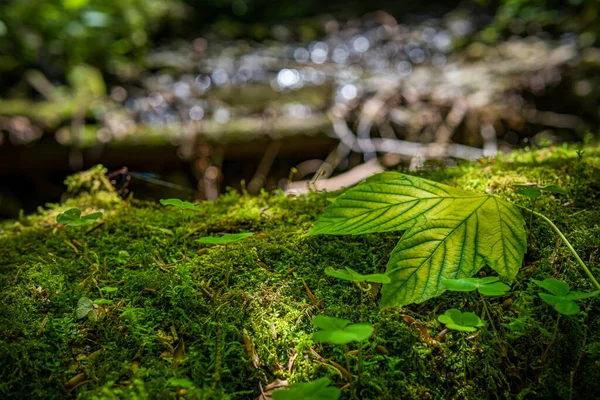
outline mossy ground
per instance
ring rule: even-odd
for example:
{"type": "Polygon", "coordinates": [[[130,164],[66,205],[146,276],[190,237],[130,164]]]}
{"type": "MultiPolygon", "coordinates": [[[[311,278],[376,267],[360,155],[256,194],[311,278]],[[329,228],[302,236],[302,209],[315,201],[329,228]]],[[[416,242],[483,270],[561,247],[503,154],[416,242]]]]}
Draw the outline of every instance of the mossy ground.
{"type": "MultiPolygon", "coordinates": [[[[482,303],[474,293],[446,293],[422,304],[381,310],[377,306],[379,287],[365,293],[355,285],[325,276],[324,267],[350,267],[362,273],[383,272],[389,254],[402,233],[302,238],[327,203],[327,194],[291,198],[276,192],[252,197],[231,192],[215,202],[202,203],[202,211],[184,213],[153,203],[125,200],[104,189],[99,175],[87,174],[70,182],[88,189],[65,203],[0,226],[0,398],[162,399],[175,398],[222,399],[253,399],[260,396],[261,388],[278,378],[297,383],[327,376],[343,390],[342,398],[352,399],[357,383],[357,345],[335,346],[313,343],[311,317],[320,314],[370,322],[377,327],[374,336],[363,344],[359,398],[372,399],[598,398],[600,394],[600,303],[596,298],[580,302],[583,311],[575,316],[561,317],[556,331],[558,313],[539,300],[533,280],[554,277],[566,280],[574,290],[593,290],[591,285],[550,226],[534,218],[528,253],[509,294],[489,300],[493,322],[472,336],[457,331],[436,338],[443,328],[436,317],[452,306],[482,314],[482,303]],[[76,228],[56,224],[56,214],[75,206],[87,212],[103,210],[102,225],[76,228]],[[200,245],[196,240],[204,235],[252,231],[254,236],[226,247],[200,245]],[[93,318],[76,319],[77,300],[85,296],[92,300],[107,299],[113,302],[98,305],[93,318]],[[228,288],[224,286],[227,261],[232,264],[228,288]],[[354,375],[352,387],[348,385],[348,372],[354,375]]],[[[581,156],[571,147],[557,147],[531,152],[521,152],[452,168],[428,168],[418,173],[424,177],[477,192],[486,191],[529,207],[529,200],[513,194],[510,184],[528,182],[558,185],[568,190],[568,196],[546,196],[537,201],[536,209],[554,220],[595,274],[600,277],[600,148],[591,146],[581,156]]]]}

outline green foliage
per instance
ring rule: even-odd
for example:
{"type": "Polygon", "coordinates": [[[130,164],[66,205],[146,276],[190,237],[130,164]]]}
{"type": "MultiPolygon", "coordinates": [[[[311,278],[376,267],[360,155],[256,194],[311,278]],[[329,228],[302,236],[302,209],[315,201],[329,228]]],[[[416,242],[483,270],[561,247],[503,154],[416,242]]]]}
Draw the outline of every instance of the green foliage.
{"type": "Polygon", "coordinates": [[[273,392],[272,398],[275,400],[311,400],[315,399],[324,400],[335,400],[340,398],[341,392],[337,387],[329,386],[331,384],[331,380],[327,378],[321,378],[309,383],[299,383],[291,384],[288,390],[277,390],[273,392]]]}
{"type": "MultiPolygon", "coordinates": [[[[574,318],[562,318],[544,363],[539,360],[552,339],[558,316],[538,300],[537,286],[528,282],[554,275],[561,264],[561,276],[574,289],[586,283],[577,269],[566,266],[567,248],[556,246],[556,234],[541,221],[534,221],[533,247],[506,298],[485,298],[491,316],[484,319],[490,330],[494,323],[499,335],[484,332],[480,335],[460,334],[432,345],[426,343],[438,323],[436,310],[462,309],[474,299],[474,293],[440,297],[417,306],[377,310],[378,287],[360,293],[323,275],[324,268],[350,265],[358,271],[372,271],[391,252],[399,237],[397,233],[358,236],[319,236],[306,241],[297,233],[308,230],[327,203],[325,194],[294,197],[271,195],[241,196],[230,191],[217,201],[202,203],[202,211],[188,213],[195,237],[242,228],[260,234],[261,240],[251,239],[227,246],[235,280],[224,290],[221,269],[227,262],[225,246],[198,253],[196,243],[185,260],[172,232],[178,214],[135,199],[126,208],[121,200],[107,202],[106,191],[90,197],[84,189],[81,198],[68,200],[65,209],[79,205],[112,210],[103,227],[86,235],[86,252],[75,253],[63,244],[72,237],[68,229],[54,229],[55,209],[26,216],[19,221],[0,224],[0,392],[3,399],[33,398],[38,399],[76,398],[83,399],[257,398],[262,394],[256,383],[264,369],[271,384],[275,378],[304,383],[327,375],[340,387],[351,379],[353,387],[342,391],[342,398],[351,398],[358,379],[358,343],[319,346],[312,341],[314,305],[301,280],[305,281],[319,303],[319,313],[376,325],[377,335],[362,343],[359,399],[480,399],[530,396],[557,399],[582,398],[600,392],[600,301],[587,299],[585,311],[574,318]],[[100,323],[76,316],[75,308],[82,295],[96,302],[99,288],[118,287],[118,292],[100,292],[117,304],[97,308],[100,323]],[[210,381],[215,361],[219,323],[222,328],[223,367],[220,393],[211,392],[210,381]],[[185,357],[174,369],[171,352],[178,344],[176,337],[185,343],[185,357]],[[64,384],[77,374],[86,373],[87,382],[68,391],[64,384]],[[245,328],[261,370],[256,369],[242,337],[245,328]],[[334,360],[346,369],[346,355],[352,377],[337,377],[334,360]],[[131,254],[126,265],[115,261],[120,248],[131,254]],[[269,372],[269,366],[284,365],[283,375],[269,372]],[[100,267],[94,284],[89,278],[96,264],[100,267]],[[297,352],[290,373],[286,366],[297,352]],[[408,324],[405,316],[412,316],[416,323],[408,324]],[[316,360],[311,348],[324,359],[316,360]],[[503,342],[507,351],[497,352],[503,342]],[[465,364],[472,373],[462,372],[465,364]]],[[[528,181],[553,182],[574,194],[575,151],[565,145],[539,151],[545,162],[534,164],[530,153],[519,151],[496,157],[493,162],[464,163],[458,168],[418,172],[424,176],[451,185],[504,196],[512,195],[511,183],[528,181]]],[[[585,210],[575,211],[546,195],[538,200],[539,211],[552,216],[557,225],[568,227],[567,237],[596,271],[600,210],[597,193],[600,174],[600,150],[589,150],[582,162],[581,196],[589,200],[585,210]]],[[[516,205],[528,202],[521,196],[513,196],[516,205]]]]}
{"type": "Polygon", "coordinates": [[[103,215],[102,212],[98,212],[82,216],[81,215],[81,211],[77,208],[71,208],[63,213],[59,214],[55,220],[59,223],[68,226],[80,226],[90,224],[94,222],[103,215]]]}
{"type": "Polygon", "coordinates": [[[554,278],[547,278],[542,281],[534,280],[534,283],[550,292],[551,295],[544,293],[538,293],[539,297],[545,302],[553,307],[558,312],[564,315],[575,315],[581,310],[575,300],[579,300],[594,297],[600,294],[600,291],[588,292],[578,292],[570,291],[569,285],[565,282],[554,278]]]}
{"type": "Polygon", "coordinates": [[[487,264],[504,278],[513,280],[521,264],[526,248],[526,235],[523,218],[515,206],[494,196],[469,193],[455,188],[420,178],[392,172],[387,172],[375,176],[364,183],[344,193],[325,209],[307,236],[322,234],[361,234],[404,230],[405,232],[390,257],[386,272],[392,282],[382,287],[381,307],[399,306],[422,301],[440,294],[444,289],[441,280],[470,277],[487,264]]]}
{"type": "Polygon", "coordinates": [[[348,267],[345,267],[345,270],[337,270],[330,267],[325,268],[325,273],[329,276],[344,280],[359,282],[368,282],[386,284],[391,282],[391,279],[387,275],[383,274],[371,274],[363,275],[348,267]]]}
{"type": "Polygon", "coordinates": [[[189,202],[174,198],[169,198],[171,199],[160,199],[160,204],[164,206],[173,206],[181,210],[187,210],[200,211],[202,208],[193,204],[189,202]]]}
{"type": "Polygon", "coordinates": [[[103,304],[109,304],[113,302],[111,300],[103,299],[98,299],[93,301],[86,297],[81,297],[78,301],[77,305],[76,312],[77,319],[80,319],[88,317],[95,318],[95,315],[90,313],[95,311],[98,305],[103,304]]]}
{"type": "Polygon", "coordinates": [[[505,294],[511,289],[508,285],[498,282],[499,278],[497,277],[486,277],[482,278],[467,278],[459,279],[443,280],[442,283],[446,288],[452,291],[473,291],[478,290],[482,295],[489,296],[500,296],[505,294]]]}
{"type": "Polygon", "coordinates": [[[129,252],[125,251],[126,250],[122,250],[118,252],[117,261],[120,264],[125,264],[127,263],[130,256],[129,252]]]}
{"type": "Polygon", "coordinates": [[[52,71],[68,71],[71,66],[83,62],[116,72],[117,66],[128,62],[134,57],[142,55],[150,42],[150,36],[169,13],[177,9],[181,3],[177,0],[7,0],[0,8],[0,46],[3,50],[0,60],[0,70],[12,72],[16,69],[35,68],[46,68],[52,71]]]}
{"type": "Polygon", "coordinates": [[[518,184],[516,185],[512,185],[515,189],[515,193],[523,195],[530,198],[537,198],[542,196],[542,192],[544,191],[557,194],[566,195],[567,193],[565,190],[557,186],[553,185],[545,186],[547,187],[538,186],[522,185],[518,184]]]}
{"type": "Polygon", "coordinates": [[[244,233],[232,234],[224,235],[220,237],[215,237],[209,236],[198,239],[199,243],[215,245],[226,245],[249,237],[254,234],[250,232],[246,232],[244,233]]]}
{"type": "Polygon", "coordinates": [[[87,317],[89,313],[90,312],[94,310],[94,305],[92,301],[88,298],[86,297],[81,297],[78,302],[77,304],[76,313],[77,318],[80,319],[87,317]]]}
{"type": "Polygon", "coordinates": [[[321,342],[333,344],[345,344],[357,341],[359,342],[367,339],[373,334],[373,325],[366,323],[349,324],[349,320],[326,316],[319,315],[312,318],[312,320],[314,325],[320,329],[313,334],[313,340],[317,342],[321,342]]]}
{"type": "Polygon", "coordinates": [[[478,316],[471,312],[462,312],[457,309],[449,309],[442,315],[438,316],[438,320],[446,325],[447,328],[459,331],[473,332],[477,330],[478,327],[484,326],[484,323],[478,316]]]}

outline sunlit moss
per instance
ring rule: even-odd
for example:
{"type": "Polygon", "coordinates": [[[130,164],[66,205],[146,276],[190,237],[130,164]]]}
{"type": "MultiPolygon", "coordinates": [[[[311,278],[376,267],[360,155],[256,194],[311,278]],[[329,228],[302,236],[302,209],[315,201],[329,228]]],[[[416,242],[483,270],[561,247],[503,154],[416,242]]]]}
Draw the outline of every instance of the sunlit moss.
{"type": "MultiPolygon", "coordinates": [[[[434,336],[443,329],[436,316],[452,306],[481,314],[481,304],[475,294],[446,293],[430,301],[401,309],[378,309],[378,286],[364,293],[357,286],[324,275],[323,269],[350,267],[361,273],[381,272],[400,234],[302,237],[328,202],[323,194],[289,197],[279,192],[252,197],[230,192],[215,202],[203,203],[199,212],[186,212],[186,227],[182,226],[180,212],[153,203],[119,200],[115,194],[73,178],[79,190],[67,203],[0,225],[0,395],[4,398],[81,398],[85,399],[150,398],[256,398],[260,395],[259,381],[263,387],[277,378],[297,382],[328,376],[340,388],[347,382],[335,364],[347,368],[344,353],[357,348],[313,343],[311,317],[320,314],[374,323],[375,335],[364,343],[361,378],[362,397],[367,399],[502,398],[527,394],[541,398],[576,398],[599,392],[600,326],[598,300],[581,302],[585,314],[562,318],[554,343],[548,348],[558,314],[538,300],[531,278],[561,277],[577,290],[592,289],[570,256],[543,221],[534,220],[528,254],[510,294],[488,302],[501,340],[485,327],[470,340],[451,332],[442,338],[434,336]],[[102,225],[71,228],[55,224],[56,214],[75,206],[85,212],[103,211],[102,225]],[[252,231],[254,236],[228,246],[231,269],[229,287],[225,288],[225,248],[196,243],[201,236],[252,231]],[[80,297],[112,300],[97,307],[94,318],[76,320],[75,309],[80,297]],[[223,361],[216,392],[212,390],[216,356],[219,352],[223,361]],[[78,385],[66,384],[79,374],[84,374],[78,385]],[[463,354],[467,354],[467,377],[463,368],[463,354]],[[119,258],[119,250],[130,254],[126,259],[119,258]],[[187,234],[185,258],[182,236],[187,234]]],[[[530,201],[515,194],[509,185],[527,182],[559,185],[568,190],[568,196],[547,196],[538,200],[535,208],[556,222],[594,272],[600,276],[600,148],[588,147],[581,158],[571,146],[515,153],[500,158],[417,172],[421,176],[475,191],[487,191],[527,206],[530,201]]],[[[357,358],[350,352],[348,369],[355,374],[357,358]]],[[[342,398],[350,398],[350,389],[343,390],[342,398]]]]}

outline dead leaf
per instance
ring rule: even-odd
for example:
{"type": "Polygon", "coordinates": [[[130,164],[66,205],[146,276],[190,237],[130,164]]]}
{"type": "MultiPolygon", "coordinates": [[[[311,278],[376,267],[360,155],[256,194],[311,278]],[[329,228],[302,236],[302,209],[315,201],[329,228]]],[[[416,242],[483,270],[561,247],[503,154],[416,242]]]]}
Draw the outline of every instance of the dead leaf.
{"type": "Polygon", "coordinates": [[[414,328],[419,332],[421,341],[427,344],[434,345],[440,344],[432,338],[426,328],[414,319],[408,315],[404,315],[403,318],[406,323],[414,328]]]}

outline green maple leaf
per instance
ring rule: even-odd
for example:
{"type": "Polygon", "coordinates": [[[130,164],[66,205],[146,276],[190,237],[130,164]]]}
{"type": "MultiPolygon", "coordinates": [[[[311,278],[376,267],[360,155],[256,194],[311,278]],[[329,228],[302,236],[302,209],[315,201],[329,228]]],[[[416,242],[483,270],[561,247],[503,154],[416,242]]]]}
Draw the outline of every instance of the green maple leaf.
{"type": "Polygon", "coordinates": [[[440,283],[447,279],[469,278],[487,264],[506,280],[514,278],[521,264],[526,248],[526,234],[523,217],[515,206],[492,195],[471,193],[445,185],[420,178],[393,172],[385,172],[344,193],[325,209],[307,236],[322,234],[360,234],[395,231],[405,231],[390,257],[386,273],[391,279],[391,283],[383,285],[380,306],[385,307],[418,303],[440,294],[446,288],[440,283]]]}

